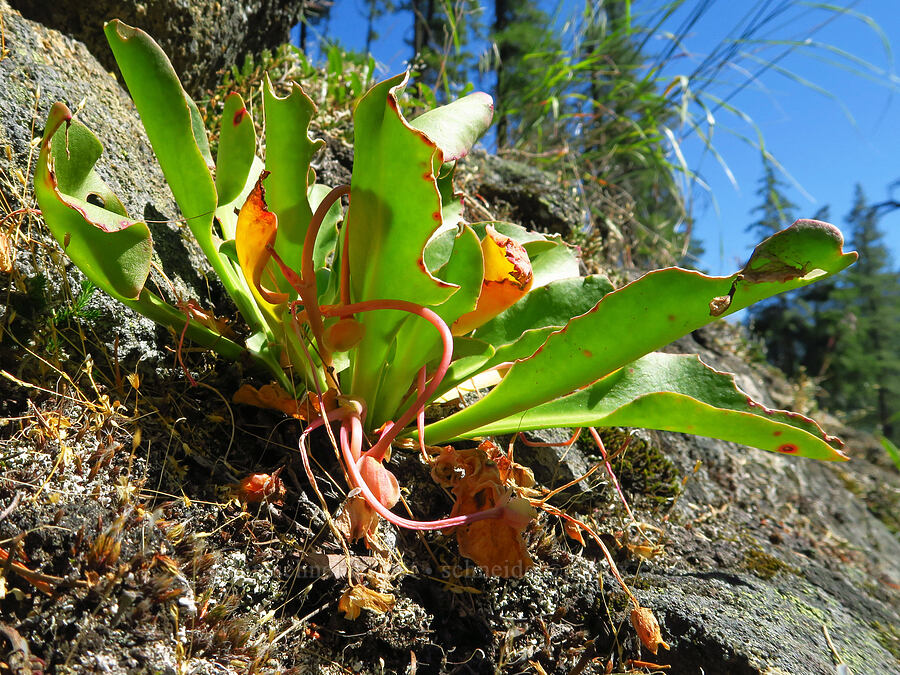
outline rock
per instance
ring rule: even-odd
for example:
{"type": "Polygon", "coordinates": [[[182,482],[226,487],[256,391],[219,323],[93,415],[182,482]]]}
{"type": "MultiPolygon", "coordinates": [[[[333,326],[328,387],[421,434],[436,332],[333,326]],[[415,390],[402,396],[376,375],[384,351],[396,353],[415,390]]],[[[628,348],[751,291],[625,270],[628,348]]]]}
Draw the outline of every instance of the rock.
{"type": "Polygon", "coordinates": [[[144,2],[111,0],[36,2],[32,0],[11,0],[11,4],[26,17],[81,41],[108,70],[116,72],[115,63],[103,32],[103,22],[116,18],[148,32],[164,49],[189,93],[197,98],[220,80],[222,70],[243,61],[244,55],[260,53],[263,49],[273,49],[287,41],[292,27],[298,23],[304,6],[311,3],[302,0],[148,0],[144,2]]]}
{"type": "MultiPolygon", "coordinates": [[[[81,43],[27,19],[0,0],[7,55],[0,62],[0,195],[11,210],[33,206],[30,186],[47,112],[55,101],[63,101],[99,137],[105,149],[95,168],[123,202],[132,217],[146,219],[153,235],[156,257],[182,298],[197,298],[205,308],[224,301],[219,286],[206,280],[207,262],[178,219],[180,215],[148,141],[138,114],[126,92],[81,43]]],[[[21,219],[13,274],[0,276],[9,292],[8,304],[21,320],[11,328],[15,333],[22,320],[46,328],[52,314],[73,307],[83,276],[61,253],[57,243],[39,220],[27,217],[21,219]]],[[[172,337],[153,322],[134,313],[101,292],[95,292],[83,308],[92,316],[82,326],[107,353],[94,352],[94,359],[131,359],[144,361],[146,374],[163,364],[172,365],[172,337]]],[[[168,284],[154,273],[149,282],[172,298],[168,284]]],[[[49,348],[38,341],[31,344],[39,351],[49,348]]]]}
{"type": "MultiPolygon", "coordinates": [[[[468,194],[482,198],[488,205],[492,216],[499,220],[507,220],[544,233],[560,234],[566,237],[577,231],[585,224],[578,219],[580,211],[572,208],[576,196],[563,187],[557,176],[520,162],[491,155],[479,150],[472,153],[462,163],[461,168],[467,177],[465,185],[468,194]]],[[[486,214],[479,212],[473,215],[479,220],[488,219],[486,214]]]]}
{"type": "MultiPolygon", "coordinates": [[[[857,495],[870,493],[866,486],[877,473],[882,493],[894,493],[894,506],[900,503],[900,473],[890,469],[881,452],[882,468],[872,465],[874,439],[847,429],[828,428],[848,440],[849,463],[829,463],[785,457],[714,440],[669,433],[654,433],[659,446],[689,479],[666,525],[667,555],[643,565],[641,602],[655,609],[672,650],[656,662],[673,664],[677,672],[763,673],[772,672],[833,674],[835,662],[822,630],[825,624],[839,655],[853,672],[896,672],[900,663],[900,546],[895,517],[881,516],[857,495]]],[[[676,346],[691,347],[713,368],[734,370],[740,385],[750,392],[749,382],[760,382],[762,373],[730,353],[703,346],[688,336],[676,346]]],[[[701,340],[710,345],[735,330],[725,324],[703,330],[701,340]]]]}

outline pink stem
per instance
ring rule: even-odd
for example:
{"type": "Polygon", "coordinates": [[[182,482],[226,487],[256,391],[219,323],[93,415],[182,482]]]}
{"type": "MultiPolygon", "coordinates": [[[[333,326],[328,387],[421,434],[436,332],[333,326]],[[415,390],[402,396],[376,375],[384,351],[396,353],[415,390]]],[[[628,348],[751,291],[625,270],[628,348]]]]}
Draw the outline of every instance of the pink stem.
{"type": "Polygon", "coordinates": [[[588,429],[600,451],[603,458],[606,470],[622,502],[629,517],[632,521],[636,520],[628,504],[625,496],[615,475],[609,462],[605,447],[598,433],[594,427],[589,427],[588,429]]]}
{"type": "MultiPolygon", "coordinates": [[[[430,458],[426,449],[424,438],[425,417],[424,406],[418,409],[416,420],[417,424],[419,446],[423,459],[426,463],[430,463],[430,458]]],[[[420,394],[424,390],[426,382],[426,368],[424,365],[419,372],[417,380],[417,390],[420,394]]]]}
{"type": "Polygon", "coordinates": [[[313,215],[305,236],[301,266],[301,277],[315,292],[316,288],[313,255],[316,238],[324,219],[332,205],[344,195],[350,193],[350,185],[343,185],[334,188],[325,196],[313,215]]]}
{"type": "Polygon", "coordinates": [[[354,485],[360,489],[367,503],[381,516],[398,527],[415,530],[436,530],[466,525],[480,520],[504,518],[507,506],[500,506],[470,514],[432,521],[420,521],[404,518],[393,513],[380,502],[365,482],[353,457],[353,447],[359,447],[363,433],[361,420],[358,415],[354,414],[343,421],[340,431],[340,439],[345,463],[351,475],[354,485]],[[350,429],[348,439],[348,425],[350,429]]]}
{"type": "Polygon", "coordinates": [[[523,433],[519,433],[518,436],[519,440],[525,445],[529,447],[569,447],[576,441],[582,430],[582,428],[578,428],[569,440],[562,442],[553,442],[549,443],[532,441],[528,440],[523,433]]]}
{"type": "Polygon", "coordinates": [[[453,340],[450,330],[444,321],[434,311],[412,302],[400,300],[369,300],[356,303],[328,308],[323,312],[327,316],[347,316],[360,312],[380,310],[392,310],[403,311],[417,315],[430,322],[439,331],[443,345],[442,357],[429,384],[419,394],[408,410],[394,423],[392,428],[382,436],[369,452],[376,456],[379,452],[383,455],[383,448],[375,452],[379,445],[385,447],[395,439],[399,434],[416,416],[419,410],[437,390],[449,367],[452,358],[453,340]]]}
{"type": "Polygon", "coordinates": [[[299,450],[306,475],[322,505],[323,509],[327,511],[327,503],[319,488],[311,467],[306,446],[306,439],[312,431],[321,426],[326,426],[329,436],[336,445],[333,433],[325,421],[329,422],[343,420],[351,411],[344,409],[338,409],[333,411],[326,413],[324,417],[311,422],[301,434],[299,442],[299,450]]]}

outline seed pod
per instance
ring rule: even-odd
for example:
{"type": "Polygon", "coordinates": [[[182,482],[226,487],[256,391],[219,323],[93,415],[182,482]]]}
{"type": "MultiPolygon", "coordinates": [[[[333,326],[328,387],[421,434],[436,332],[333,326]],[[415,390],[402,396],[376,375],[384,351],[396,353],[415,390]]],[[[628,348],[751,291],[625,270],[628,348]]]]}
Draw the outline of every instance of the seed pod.
{"type": "Polygon", "coordinates": [[[656,655],[660,645],[669,651],[670,647],[662,638],[660,627],[651,609],[640,607],[632,610],[631,615],[631,621],[641,641],[646,648],[650,650],[652,654],[656,655]]]}

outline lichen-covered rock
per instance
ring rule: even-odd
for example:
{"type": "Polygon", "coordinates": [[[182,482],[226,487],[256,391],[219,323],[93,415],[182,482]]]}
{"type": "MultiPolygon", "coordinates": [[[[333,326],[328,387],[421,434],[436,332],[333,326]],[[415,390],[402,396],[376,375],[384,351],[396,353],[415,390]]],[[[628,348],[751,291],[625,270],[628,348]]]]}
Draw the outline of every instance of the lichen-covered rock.
{"type": "Polygon", "coordinates": [[[304,5],[310,3],[300,0],[149,0],[143,2],[115,0],[55,0],[51,2],[36,2],[32,0],[11,0],[11,4],[25,16],[83,42],[91,52],[108,70],[115,71],[115,64],[102,29],[105,21],[116,18],[148,32],[158,41],[169,57],[190,94],[195,97],[221,80],[220,71],[242,61],[245,54],[257,54],[263,49],[272,49],[287,41],[291,28],[298,23],[304,5]]]}
{"type": "MultiPolygon", "coordinates": [[[[482,199],[488,204],[493,215],[499,219],[511,221],[530,229],[546,233],[568,236],[580,229],[585,223],[578,219],[583,210],[573,207],[578,197],[571,190],[564,187],[559,177],[524,163],[487,154],[483,151],[474,151],[461,167],[467,177],[466,186],[467,192],[482,199]]],[[[483,219],[485,214],[474,214],[483,219]]]]}
{"type": "MultiPolygon", "coordinates": [[[[34,207],[30,182],[47,113],[54,101],[64,101],[103,143],[104,151],[95,168],[135,218],[147,220],[153,236],[155,253],[176,289],[185,298],[202,298],[205,306],[211,289],[218,302],[217,286],[204,279],[205,261],[191,238],[184,238],[178,211],[131,100],[119,84],[79,42],[25,18],[0,0],[6,53],[0,61],[0,194],[10,210],[34,207]]],[[[57,244],[38,218],[23,217],[18,231],[9,233],[16,254],[11,275],[0,274],[0,284],[9,289],[7,304],[23,319],[45,323],[54,311],[62,311],[77,297],[81,274],[61,253],[57,244]]],[[[151,366],[171,357],[165,346],[173,341],[163,330],[164,342],[158,339],[157,326],[99,292],[93,294],[86,308],[93,317],[88,326],[113,355],[146,359],[151,366]]],[[[7,228],[18,220],[7,220],[7,228]]]]}
{"type": "MultiPolygon", "coordinates": [[[[654,434],[659,446],[689,479],[666,524],[666,555],[642,563],[640,601],[653,608],[673,649],[658,661],[673,664],[677,672],[765,673],[776,672],[833,675],[836,662],[823,632],[824,624],[839,655],[853,672],[897,672],[900,667],[900,537],[889,528],[895,521],[872,508],[859,494],[872,495],[867,486],[877,474],[881,492],[900,496],[900,474],[870,436],[833,426],[829,429],[846,438],[850,463],[829,463],[785,457],[719,441],[669,433],[654,434]]],[[[705,329],[697,335],[702,343],[689,337],[676,343],[676,350],[696,352],[714,368],[735,370],[739,384],[761,380],[761,371],[720,347],[734,335],[734,329],[722,324],[705,329]]]]}

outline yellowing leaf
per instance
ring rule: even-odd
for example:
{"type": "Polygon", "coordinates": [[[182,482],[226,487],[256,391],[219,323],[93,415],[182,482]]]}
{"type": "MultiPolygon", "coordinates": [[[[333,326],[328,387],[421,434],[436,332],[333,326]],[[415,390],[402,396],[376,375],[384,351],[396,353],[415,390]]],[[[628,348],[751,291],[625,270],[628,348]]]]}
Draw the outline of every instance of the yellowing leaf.
{"type": "Polygon", "coordinates": [[[257,291],[264,300],[274,305],[285,302],[290,298],[286,293],[273,292],[263,287],[261,283],[264,270],[271,257],[271,252],[268,247],[274,245],[277,229],[277,216],[269,211],[265,199],[264,179],[268,174],[264,170],[240,211],[235,234],[235,246],[240,266],[249,285],[257,291]]]}
{"type": "Polygon", "coordinates": [[[362,609],[367,609],[376,613],[384,613],[391,610],[396,602],[393,595],[372,590],[362,585],[358,585],[347,589],[339,600],[338,608],[348,619],[355,620],[360,614],[362,609]]]}
{"type": "Polygon", "coordinates": [[[465,314],[454,322],[452,329],[453,335],[463,335],[482,325],[512,305],[530,291],[534,277],[530,260],[524,247],[513,239],[500,234],[492,226],[487,226],[485,236],[481,243],[484,265],[484,278],[481,291],[475,309],[465,314]]]}

